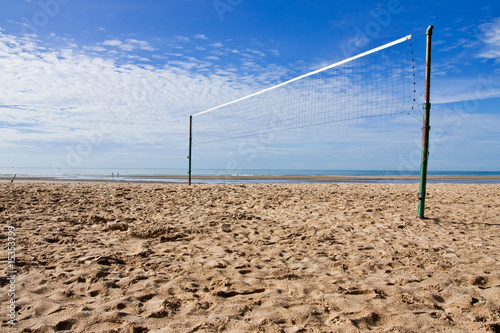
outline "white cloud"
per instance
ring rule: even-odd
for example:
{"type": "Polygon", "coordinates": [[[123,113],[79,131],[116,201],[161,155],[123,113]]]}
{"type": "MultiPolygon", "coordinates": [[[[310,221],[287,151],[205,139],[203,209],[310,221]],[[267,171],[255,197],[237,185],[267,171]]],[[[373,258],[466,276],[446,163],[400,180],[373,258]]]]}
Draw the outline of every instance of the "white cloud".
{"type": "MultiPolygon", "coordinates": [[[[51,144],[72,145],[73,149],[86,140],[96,140],[104,145],[118,145],[135,157],[139,151],[132,148],[141,145],[148,147],[165,147],[169,155],[180,155],[185,162],[186,121],[189,114],[193,114],[235,99],[282,81],[290,73],[281,66],[260,63],[241,57],[245,61],[236,65],[229,63],[223,67],[216,64],[179,53],[176,59],[161,65],[141,65],[119,61],[125,57],[140,59],[144,54],[135,50],[153,48],[147,43],[132,39],[121,41],[113,39],[98,44],[97,49],[81,47],[81,51],[66,48],[55,50],[32,37],[18,37],[0,33],[0,69],[2,76],[0,83],[0,146],[0,152],[21,151],[26,147],[44,154],[40,147],[51,144]],[[124,55],[121,45],[132,45],[136,47],[124,55]]],[[[283,167],[294,158],[296,162],[304,152],[290,155],[286,150],[291,148],[285,144],[311,143],[314,147],[331,137],[332,130],[351,136],[337,135],[334,139],[346,145],[350,139],[367,145],[359,151],[360,159],[374,147],[366,142],[387,138],[384,145],[378,145],[380,154],[399,147],[389,145],[394,138],[407,144],[411,137],[406,130],[412,127],[418,144],[421,123],[410,124],[394,125],[390,134],[365,133],[365,125],[344,123],[340,126],[322,130],[316,128],[306,132],[297,132],[277,136],[276,144],[264,152],[262,156],[283,153],[286,158],[282,160],[283,167]],[[357,132],[350,131],[357,126],[357,132]]],[[[433,103],[446,102],[476,98],[474,89],[479,88],[479,97],[500,96],[500,87],[496,76],[460,81],[434,81],[433,103]],[[473,97],[467,97],[468,90],[473,97]]],[[[463,125],[472,141],[484,143],[485,155],[496,144],[487,144],[488,138],[495,138],[500,118],[492,115],[482,117],[474,124],[478,129],[464,121],[463,125]],[[481,137],[487,131],[489,136],[481,137]]],[[[443,152],[455,141],[451,130],[447,135],[454,140],[440,141],[443,152]]],[[[225,164],[229,160],[223,160],[211,148],[209,154],[225,164]]],[[[433,133],[437,133],[439,123],[433,118],[433,133]]],[[[338,168],[352,168],[352,158],[350,164],[334,165],[338,168]]],[[[163,58],[167,53],[162,51],[161,55],[152,54],[151,58],[163,58]]],[[[454,157],[447,154],[445,163],[453,163],[454,157]]],[[[453,149],[460,154],[460,145],[454,144],[453,149]]],[[[475,145],[471,144],[467,152],[475,152],[475,145]]],[[[391,152],[397,163],[399,153],[391,152]]],[[[408,148],[404,146],[401,154],[408,154],[408,148]]],[[[450,128],[445,118],[443,128],[450,128]]],[[[244,162],[248,156],[239,156],[244,162]]],[[[381,126],[379,132],[388,129],[381,126]]],[[[462,128],[458,128],[457,133],[462,133],[462,128]]],[[[331,149],[337,155],[339,150],[331,149]]],[[[239,153],[237,146],[233,152],[239,153]]],[[[391,168],[386,165],[380,168],[391,168]]]]}
{"type": "Polygon", "coordinates": [[[118,47],[123,51],[128,52],[130,52],[136,49],[137,47],[135,45],[129,44],[123,44],[118,47]]]}
{"type": "Polygon", "coordinates": [[[281,53],[277,50],[273,49],[268,51],[275,56],[279,56],[280,54],[281,53]]]}
{"type": "Polygon", "coordinates": [[[84,46],[83,49],[87,51],[98,52],[105,52],[106,50],[107,49],[101,46],[84,46]]]}
{"type": "Polygon", "coordinates": [[[136,55],[128,55],[127,58],[129,59],[136,60],[142,62],[151,62],[151,60],[147,58],[138,56],[136,55]]]}
{"type": "Polygon", "coordinates": [[[370,41],[369,39],[362,35],[357,35],[341,43],[340,44],[339,46],[342,52],[344,57],[349,57],[360,52],[360,50],[366,46],[370,41]]]}
{"type": "Polygon", "coordinates": [[[166,55],[177,57],[183,57],[184,55],[180,53],[174,53],[168,52],[170,53],[166,53],[166,55]]]}
{"type": "Polygon", "coordinates": [[[500,18],[496,18],[489,22],[481,25],[480,28],[482,33],[480,37],[480,40],[485,46],[479,55],[479,57],[489,59],[495,59],[498,63],[500,60],[500,18]]]}
{"type": "Polygon", "coordinates": [[[500,74],[493,72],[488,75],[479,75],[474,78],[456,78],[448,79],[445,77],[438,77],[433,80],[433,84],[431,92],[431,101],[436,104],[455,103],[469,101],[479,101],[481,100],[500,97],[500,74]]]}
{"type": "MultiPolygon", "coordinates": [[[[445,52],[454,51],[452,50],[467,48],[472,48],[476,46],[476,42],[463,38],[461,38],[457,40],[446,46],[446,42],[443,46],[440,47],[440,51],[445,52]]],[[[436,43],[432,44],[436,45],[436,43]]]]}
{"type": "Polygon", "coordinates": [[[247,48],[246,51],[251,53],[254,56],[261,57],[265,57],[266,55],[262,52],[260,51],[247,48]]]}
{"type": "Polygon", "coordinates": [[[134,49],[138,49],[148,51],[154,51],[155,49],[147,42],[134,39],[128,39],[124,42],[116,39],[114,40],[107,40],[99,44],[101,45],[113,47],[117,47],[121,50],[126,52],[130,52],[136,50],[134,49]]]}
{"type": "Polygon", "coordinates": [[[196,34],[194,38],[199,39],[206,40],[208,39],[205,35],[201,34],[196,34]]]}
{"type": "Polygon", "coordinates": [[[116,47],[121,45],[123,43],[119,40],[107,40],[103,42],[100,44],[107,46],[114,46],[116,47]]]}
{"type": "Polygon", "coordinates": [[[142,50],[150,51],[154,51],[155,50],[149,43],[145,41],[141,41],[133,39],[127,39],[126,41],[128,45],[133,45],[138,48],[142,50]]]}
{"type": "Polygon", "coordinates": [[[64,143],[79,142],[87,136],[96,134],[95,129],[104,124],[111,128],[102,140],[106,142],[127,145],[145,144],[158,145],[184,144],[185,124],[188,115],[224,102],[237,98],[261,88],[260,84],[250,78],[240,79],[238,74],[230,71],[220,72],[212,71],[201,74],[213,64],[179,54],[184,60],[159,67],[150,65],[119,64],[112,55],[143,61],[150,61],[132,53],[124,56],[111,50],[98,56],[91,52],[103,51],[102,46],[117,47],[132,45],[139,49],[150,49],[149,43],[129,39],[124,42],[117,40],[106,40],[96,47],[84,48],[80,51],[64,49],[60,50],[51,50],[32,37],[17,37],[0,33],[0,67],[2,74],[0,85],[0,124],[10,130],[0,132],[0,140],[3,144],[25,146],[57,142],[64,143]]]}
{"type": "Polygon", "coordinates": [[[226,55],[226,52],[224,52],[220,50],[213,50],[215,51],[210,51],[209,53],[215,56],[222,56],[226,55]]]}
{"type": "Polygon", "coordinates": [[[221,42],[218,42],[210,44],[211,47],[214,47],[219,48],[224,46],[221,42]]]}
{"type": "Polygon", "coordinates": [[[190,39],[188,37],[182,36],[176,36],[174,37],[177,41],[184,42],[190,42],[190,39]]]}

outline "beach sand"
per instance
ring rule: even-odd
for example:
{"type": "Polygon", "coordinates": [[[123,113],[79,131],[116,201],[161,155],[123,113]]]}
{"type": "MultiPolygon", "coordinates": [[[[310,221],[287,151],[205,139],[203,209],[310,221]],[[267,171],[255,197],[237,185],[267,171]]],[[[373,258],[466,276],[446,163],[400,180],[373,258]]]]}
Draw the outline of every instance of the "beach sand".
{"type": "Polygon", "coordinates": [[[427,220],[416,219],[418,184],[303,184],[207,185],[104,183],[4,183],[0,184],[1,250],[0,310],[2,331],[31,332],[71,331],[76,332],[356,332],[500,332],[500,185],[428,184],[427,220]],[[8,324],[9,289],[7,255],[7,226],[16,227],[16,327],[8,324]]]}

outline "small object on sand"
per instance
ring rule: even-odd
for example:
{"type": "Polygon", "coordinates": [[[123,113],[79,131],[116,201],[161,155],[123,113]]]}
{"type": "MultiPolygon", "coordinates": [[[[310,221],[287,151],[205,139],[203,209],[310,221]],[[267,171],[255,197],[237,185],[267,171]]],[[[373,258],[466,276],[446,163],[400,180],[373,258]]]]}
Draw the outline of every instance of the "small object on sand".
{"type": "Polygon", "coordinates": [[[14,181],[17,175],[16,173],[10,182],[12,184],[14,181]]]}

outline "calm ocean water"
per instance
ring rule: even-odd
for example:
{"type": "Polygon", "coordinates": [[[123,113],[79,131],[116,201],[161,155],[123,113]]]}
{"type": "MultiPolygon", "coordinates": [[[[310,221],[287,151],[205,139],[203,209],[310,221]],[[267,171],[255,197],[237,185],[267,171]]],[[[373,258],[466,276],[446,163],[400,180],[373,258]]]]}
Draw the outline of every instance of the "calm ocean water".
{"type": "MultiPolygon", "coordinates": [[[[395,177],[402,176],[420,176],[420,171],[363,170],[243,170],[238,173],[230,173],[225,170],[196,170],[193,174],[196,183],[242,182],[265,183],[305,182],[309,180],[286,179],[286,176],[364,176],[363,182],[379,182],[401,183],[418,182],[418,179],[381,179],[369,178],[377,176],[395,177]],[[278,180],[259,179],[239,181],[226,179],[227,176],[281,176],[278,180]],[[202,175],[207,176],[216,176],[216,179],[209,179],[199,180],[195,178],[202,175]]],[[[28,177],[41,178],[46,177],[59,179],[78,180],[103,180],[126,181],[187,182],[187,171],[178,169],[109,169],[72,169],[64,174],[57,174],[55,170],[50,168],[0,168],[0,177],[13,177],[15,173],[19,177],[28,177]],[[186,176],[181,178],[178,176],[186,176]]],[[[428,175],[437,177],[429,180],[429,182],[464,183],[500,183],[500,179],[448,179],[439,177],[458,176],[491,176],[500,177],[500,171],[429,171],[428,175]]]]}

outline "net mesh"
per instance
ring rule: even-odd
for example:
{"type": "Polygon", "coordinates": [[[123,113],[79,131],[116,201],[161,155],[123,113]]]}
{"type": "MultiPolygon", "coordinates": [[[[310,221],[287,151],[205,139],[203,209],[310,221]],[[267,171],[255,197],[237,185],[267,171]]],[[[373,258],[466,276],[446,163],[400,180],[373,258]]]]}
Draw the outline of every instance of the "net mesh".
{"type": "Polygon", "coordinates": [[[323,124],[377,116],[410,113],[415,106],[414,69],[411,46],[411,37],[409,36],[365,53],[281,84],[209,110],[193,115],[193,145],[204,143],[238,138],[323,124]]]}

